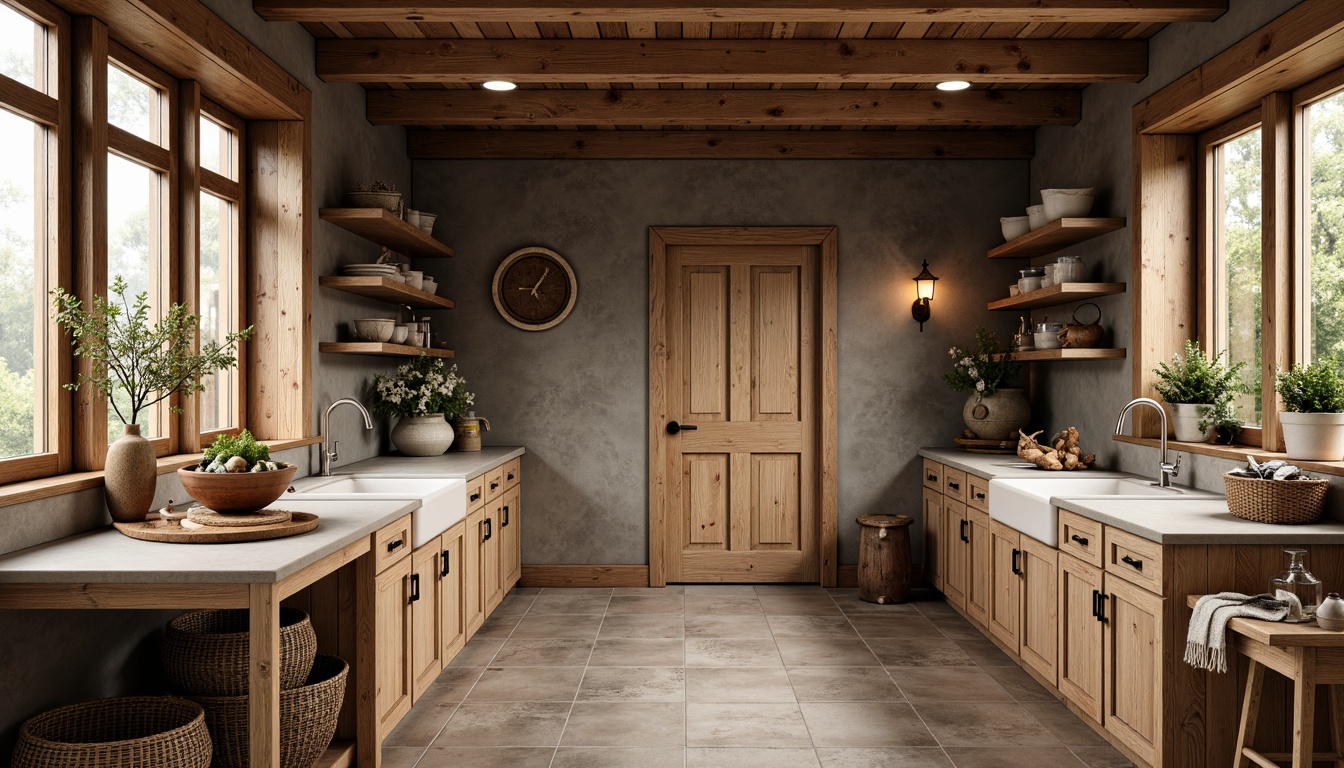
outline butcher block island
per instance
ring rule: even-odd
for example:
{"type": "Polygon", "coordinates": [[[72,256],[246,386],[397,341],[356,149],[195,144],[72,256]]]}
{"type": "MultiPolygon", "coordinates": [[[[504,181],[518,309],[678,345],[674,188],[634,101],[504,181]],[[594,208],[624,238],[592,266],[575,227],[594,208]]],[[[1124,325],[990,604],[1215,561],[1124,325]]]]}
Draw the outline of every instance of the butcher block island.
{"type": "MultiPolygon", "coordinates": [[[[317,500],[300,493],[286,494],[272,508],[318,515],[319,526],[306,534],[276,540],[214,545],[182,545],[133,540],[108,527],[0,556],[0,609],[172,609],[245,608],[250,610],[250,765],[278,765],[281,681],[270,671],[279,667],[281,605],[308,611],[317,634],[319,651],[348,660],[351,669],[336,738],[318,765],[379,766],[383,740],[517,582],[520,575],[521,448],[497,449],[416,460],[385,456],[342,468],[342,475],[391,478],[456,477],[464,479],[465,516],[418,547],[412,547],[412,524],[420,501],[363,494],[317,500]]],[[[298,480],[298,485],[331,478],[298,480]]]]}
{"type": "MultiPolygon", "coordinates": [[[[1222,497],[1183,487],[1168,495],[1106,495],[1095,492],[1105,477],[1124,494],[1135,477],[1106,472],[1046,473],[1004,456],[974,456],[959,451],[927,448],[920,451],[925,578],[951,606],[1094,729],[1139,765],[1160,768],[1232,766],[1246,661],[1229,661],[1230,673],[1216,674],[1194,669],[1183,661],[1190,614],[1186,595],[1225,591],[1262,594],[1270,577],[1284,568],[1284,547],[1305,547],[1312,572],[1329,585],[1344,582],[1344,524],[1327,520],[1307,525],[1277,526],[1233,518],[1222,497]],[[1023,521],[1004,515],[1013,525],[995,517],[994,480],[1052,479],[1062,488],[1048,499],[1056,518],[1049,543],[1023,532],[1023,521]],[[1065,488],[1075,477],[1085,489],[1072,496],[1065,488]]],[[[1278,681],[1266,682],[1259,743],[1285,752],[1291,732],[1291,692],[1278,681]]],[[[1326,735],[1318,734],[1324,752],[1326,735]]]]}

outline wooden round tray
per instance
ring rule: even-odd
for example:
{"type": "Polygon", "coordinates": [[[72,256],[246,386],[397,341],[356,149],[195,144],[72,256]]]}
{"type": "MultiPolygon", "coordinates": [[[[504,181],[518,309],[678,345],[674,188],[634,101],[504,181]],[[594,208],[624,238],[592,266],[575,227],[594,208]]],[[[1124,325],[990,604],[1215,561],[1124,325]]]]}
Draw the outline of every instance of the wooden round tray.
{"type": "Polygon", "coordinates": [[[292,512],[289,522],[269,525],[218,527],[205,526],[195,529],[184,528],[180,523],[160,519],[156,513],[151,513],[143,523],[113,523],[114,527],[126,536],[143,540],[168,543],[193,544],[230,543],[281,538],[305,533],[316,528],[318,524],[318,515],[302,512],[292,512]]]}
{"type": "Polygon", "coordinates": [[[952,441],[968,453],[1003,454],[1015,455],[1017,451],[1017,439],[995,440],[975,439],[959,437],[952,441]]]}

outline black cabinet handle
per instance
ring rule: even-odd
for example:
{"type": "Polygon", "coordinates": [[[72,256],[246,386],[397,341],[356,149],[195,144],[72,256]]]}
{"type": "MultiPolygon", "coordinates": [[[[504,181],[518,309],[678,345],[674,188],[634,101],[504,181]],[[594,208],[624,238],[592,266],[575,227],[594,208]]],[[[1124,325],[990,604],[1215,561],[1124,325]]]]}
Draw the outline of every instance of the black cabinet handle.
{"type": "Polygon", "coordinates": [[[491,482],[493,483],[490,483],[490,490],[494,490],[498,488],[500,484],[495,482],[491,482]]]}
{"type": "Polygon", "coordinates": [[[1105,613],[1105,602],[1110,596],[1102,592],[1098,592],[1097,619],[1102,623],[1106,623],[1107,619],[1105,613]]]}
{"type": "Polygon", "coordinates": [[[973,494],[975,499],[982,501],[986,500],[986,493],[977,491],[973,494]]]}
{"type": "Polygon", "coordinates": [[[420,577],[418,573],[414,573],[410,575],[411,591],[409,602],[414,603],[420,599],[420,577]]]}
{"type": "Polygon", "coordinates": [[[947,484],[949,488],[956,491],[960,491],[960,486],[958,482],[949,481],[947,484]]]}
{"type": "Polygon", "coordinates": [[[1021,550],[1014,548],[1011,555],[1011,569],[1012,573],[1019,576],[1023,575],[1020,566],[1020,562],[1021,550]]]}
{"type": "Polygon", "coordinates": [[[1128,555],[1126,555],[1121,558],[1122,562],[1136,569],[1141,571],[1143,567],[1143,561],[1128,555]]]}
{"type": "Polygon", "coordinates": [[[937,483],[939,478],[938,478],[937,474],[932,473],[928,473],[926,476],[929,482],[937,483]]]}
{"type": "Polygon", "coordinates": [[[964,519],[960,521],[960,539],[964,542],[969,542],[969,539],[967,535],[967,529],[968,521],[964,519]]]}
{"type": "Polygon", "coordinates": [[[666,430],[669,435],[676,435],[682,431],[694,431],[698,429],[697,425],[680,424],[676,421],[669,421],[666,426],[666,430]]]}
{"type": "Polygon", "coordinates": [[[469,501],[474,502],[481,498],[481,492],[471,493],[469,501]]]}
{"type": "Polygon", "coordinates": [[[405,544],[404,540],[400,538],[387,544],[387,552],[392,552],[405,544]]]}
{"type": "Polygon", "coordinates": [[[1079,544],[1080,546],[1087,547],[1089,542],[1088,538],[1074,534],[1069,538],[1073,541],[1079,544]]]}
{"type": "Polygon", "coordinates": [[[1100,592],[1094,589],[1092,592],[1092,614],[1094,618],[1100,620],[1100,592]]]}
{"type": "Polygon", "coordinates": [[[482,541],[487,541],[491,539],[493,534],[492,525],[493,520],[490,518],[486,518],[484,521],[486,529],[486,533],[482,541]]]}
{"type": "Polygon", "coordinates": [[[451,551],[446,549],[441,551],[441,565],[440,578],[445,577],[449,575],[451,571],[451,563],[450,559],[451,555],[451,551]]]}
{"type": "Polygon", "coordinates": [[[509,524],[510,515],[509,514],[509,506],[505,505],[502,509],[502,518],[501,527],[507,527],[509,524]]]}
{"type": "Polygon", "coordinates": [[[512,481],[515,477],[514,473],[508,473],[507,478],[508,481],[512,481]]]}

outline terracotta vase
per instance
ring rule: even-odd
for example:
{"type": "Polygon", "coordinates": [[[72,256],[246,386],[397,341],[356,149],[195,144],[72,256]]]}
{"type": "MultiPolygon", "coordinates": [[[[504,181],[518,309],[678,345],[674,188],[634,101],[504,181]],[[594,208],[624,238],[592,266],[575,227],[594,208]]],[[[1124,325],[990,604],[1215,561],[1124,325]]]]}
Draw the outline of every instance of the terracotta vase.
{"type": "Polygon", "coordinates": [[[441,413],[427,415],[402,417],[392,429],[390,435],[393,445],[402,453],[409,456],[437,456],[445,453],[454,441],[454,430],[441,413]]]}
{"type": "Polygon", "coordinates": [[[156,458],[152,444],[141,435],[139,424],[126,424],[123,428],[123,435],[108,446],[104,473],[106,504],[114,522],[142,522],[151,508],[156,489],[157,473],[156,458]]]}
{"type": "Polygon", "coordinates": [[[1031,410],[1023,388],[1000,388],[992,395],[982,397],[972,394],[967,400],[963,409],[963,419],[968,429],[981,439],[997,440],[1016,439],[1018,430],[1024,428],[1029,423],[1031,410]]]}

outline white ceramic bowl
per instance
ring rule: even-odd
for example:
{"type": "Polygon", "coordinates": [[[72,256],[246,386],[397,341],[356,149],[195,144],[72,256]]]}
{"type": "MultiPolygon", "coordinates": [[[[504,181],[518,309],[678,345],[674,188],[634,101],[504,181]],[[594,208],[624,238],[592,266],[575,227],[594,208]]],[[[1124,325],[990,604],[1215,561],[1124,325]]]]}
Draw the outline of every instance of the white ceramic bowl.
{"type": "Polygon", "coordinates": [[[423,212],[419,212],[419,227],[426,235],[432,235],[432,233],[437,214],[423,212]]]}
{"type": "Polygon", "coordinates": [[[1026,210],[1028,216],[1030,229],[1035,230],[1045,226],[1049,222],[1045,215],[1045,209],[1043,205],[1029,206],[1026,210]]]}
{"type": "Polygon", "coordinates": [[[421,290],[427,293],[433,294],[436,293],[437,287],[437,283],[432,277],[424,277],[422,281],[421,290]]]}
{"type": "Polygon", "coordinates": [[[408,326],[404,324],[395,325],[390,338],[389,341],[394,344],[403,344],[405,341],[409,332],[408,326]]]}
{"type": "Polygon", "coordinates": [[[1048,223],[1066,217],[1086,217],[1091,211],[1094,200],[1094,188],[1079,188],[1077,189],[1046,189],[1041,191],[1044,211],[1048,223]]]}
{"type": "Polygon", "coordinates": [[[1000,220],[1002,233],[1006,241],[1011,241],[1028,233],[1031,229],[1028,216],[1018,216],[1016,217],[1001,217],[1000,220]]]}
{"type": "Polygon", "coordinates": [[[412,288],[417,290],[421,289],[423,282],[423,271],[409,271],[404,273],[407,285],[412,288]]]}
{"type": "Polygon", "coordinates": [[[382,318],[371,318],[369,319],[359,319],[352,321],[353,335],[359,341],[383,343],[391,338],[396,324],[394,320],[382,318]]]}
{"type": "Polygon", "coordinates": [[[408,334],[406,344],[415,347],[422,347],[424,343],[423,340],[423,332],[411,330],[408,334]]]}

